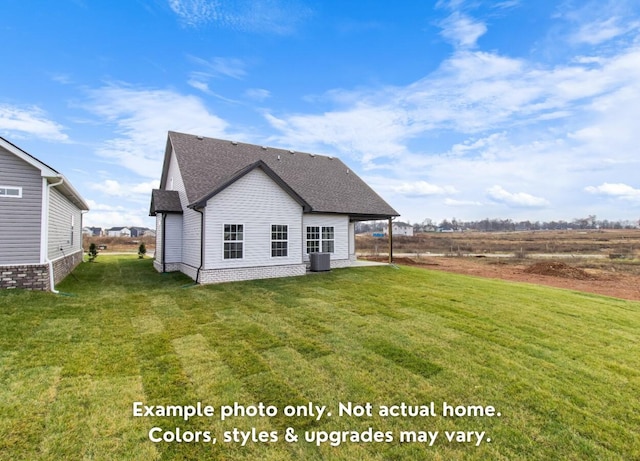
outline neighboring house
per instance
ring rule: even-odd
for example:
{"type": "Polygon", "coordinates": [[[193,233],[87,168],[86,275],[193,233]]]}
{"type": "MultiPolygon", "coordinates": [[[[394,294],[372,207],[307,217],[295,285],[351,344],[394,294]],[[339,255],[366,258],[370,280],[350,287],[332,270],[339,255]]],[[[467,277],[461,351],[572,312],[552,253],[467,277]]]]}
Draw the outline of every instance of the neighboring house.
{"type": "Polygon", "coordinates": [[[155,267],[160,272],[181,271],[199,283],[207,283],[300,275],[305,275],[310,253],[319,252],[329,253],[331,267],[345,267],[355,261],[355,222],[376,219],[388,219],[399,214],[341,161],[337,158],[265,147],[173,132],[169,131],[160,186],[152,194],[150,214],[156,217],[156,236],[155,267]]]}
{"type": "Polygon", "coordinates": [[[131,237],[141,237],[149,234],[150,233],[150,229],[142,227],[130,227],[131,237]]]}
{"type": "Polygon", "coordinates": [[[107,230],[107,236],[112,237],[119,237],[123,236],[127,237],[131,237],[131,232],[130,228],[126,227],[113,227],[108,229],[107,230]]]}
{"type": "MultiPolygon", "coordinates": [[[[412,225],[402,222],[392,222],[392,232],[394,236],[400,235],[405,236],[414,236],[414,229],[412,225]]],[[[388,234],[388,225],[384,229],[384,234],[388,234]]]]}
{"type": "Polygon", "coordinates": [[[63,175],[0,136],[0,288],[20,288],[55,291],[55,285],[73,270],[82,260],[82,214],[89,206],[63,175]]]}
{"type": "Polygon", "coordinates": [[[102,234],[102,228],[98,227],[84,227],[83,230],[83,234],[89,236],[101,236],[102,234]]]}

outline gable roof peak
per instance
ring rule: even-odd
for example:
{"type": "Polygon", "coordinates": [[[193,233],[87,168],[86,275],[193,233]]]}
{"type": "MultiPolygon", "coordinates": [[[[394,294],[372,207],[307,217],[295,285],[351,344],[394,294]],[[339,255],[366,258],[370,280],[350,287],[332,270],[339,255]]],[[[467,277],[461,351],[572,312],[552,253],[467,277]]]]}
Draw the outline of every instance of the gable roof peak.
{"type": "Polygon", "coordinates": [[[169,131],[161,185],[161,189],[166,188],[170,157],[174,155],[181,173],[189,206],[200,206],[204,197],[210,197],[249,171],[259,166],[283,187],[287,187],[294,198],[298,197],[309,212],[349,214],[353,219],[372,219],[400,215],[338,158],[271,147],[205,137],[169,131]]]}

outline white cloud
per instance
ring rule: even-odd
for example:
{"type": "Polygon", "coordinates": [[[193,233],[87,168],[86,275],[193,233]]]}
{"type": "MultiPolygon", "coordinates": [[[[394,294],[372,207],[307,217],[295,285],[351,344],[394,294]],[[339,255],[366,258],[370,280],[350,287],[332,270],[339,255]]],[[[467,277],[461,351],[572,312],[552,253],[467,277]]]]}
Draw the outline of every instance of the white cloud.
{"type": "Polygon", "coordinates": [[[263,101],[271,97],[271,93],[269,90],[258,88],[251,88],[246,90],[244,94],[247,98],[258,101],[263,101]]]}
{"type": "Polygon", "coordinates": [[[190,60],[202,68],[203,70],[194,73],[195,76],[209,78],[222,76],[238,80],[242,79],[247,75],[246,64],[243,60],[236,58],[215,57],[209,60],[193,56],[189,56],[190,60]]]}
{"type": "Polygon", "coordinates": [[[87,227],[99,227],[106,229],[113,227],[122,226],[146,227],[153,228],[153,223],[144,218],[148,214],[148,210],[141,209],[129,209],[125,211],[92,211],[83,218],[83,224],[87,227]]]}
{"type": "Polygon", "coordinates": [[[311,10],[302,3],[296,0],[265,0],[258,2],[251,0],[218,1],[214,0],[168,0],[169,6],[186,26],[197,27],[212,24],[222,27],[240,31],[279,34],[289,34],[293,32],[299,23],[311,15],[311,10]]]}
{"type": "Polygon", "coordinates": [[[194,88],[207,94],[213,94],[213,93],[209,88],[208,84],[200,80],[194,79],[192,78],[187,81],[188,85],[189,85],[194,88]]]}
{"type": "Polygon", "coordinates": [[[627,27],[620,24],[620,18],[613,17],[604,20],[600,20],[581,25],[578,31],[572,36],[572,40],[577,43],[586,43],[592,45],[596,45],[609,40],[627,32],[627,27]]]}
{"type": "Polygon", "coordinates": [[[68,135],[63,132],[64,127],[54,121],[47,118],[47,114],[41,109],[34,106],[26,108],[20,108],[4,104],[0,104],[0,133],[19,133],[31,135],[47,140],[54,141],[68,141],[68,135]]]}
{"type": "Polygon", "coordinates": [[[298,150],[324,151],[328,147],[350,157],[355,157],[367,162],[379,157],[395,157],[406,151],[406,146],[402,139],[407,135],[407,126],[411,122],[405,118],[410,115],[398,108],[381,106],[374,106],[363,103],[346,111],[339,111],[317,115],[295,115],[280,119],[269,113],[265,114],[267,121],[275,128],[283,132],[283,136],[275,136],[271,138],[282,145],[294,146],[298,150]]]}
{"type": "Polygon", "coordinates": [[[494,185],[486,191],[489,198],[497,202],[508,206],[533,208],[544,207],[550,204],[546,199],[521,192],[515,193],[509,192],[499,185],[494,185]]]}
{"type": "Polygon", "coordinates": [[[476,207],[483,206],[483,203],[481,202],[470,200],[459,200],[448,198],[444,201],[444,205],[455,207],[476,207]]]}
{"type": "Polygon", "coordinates": [[[153,218],[149,218],[149,209],[148,204],[127,204],[127,206],[113,205],[97,202],[88,198],[87,202],[90,208],[90,212],[83,216],[83,226],[108,228],[116,226],[130,226],[147,227],[154,228],[154,223],[153,218]]]}
{"type": "Polygon", "coordinates": [[[139,183],[124,184],[116,180],[107,179],[103,181],[91,183],[89,186],[91,189],[99,191],[106,195],[116,197],[125,197],[131,199],[133,195],[143,195],[145,200],[148,201],[151,194],[152,189],[159,187],[159,181],[157,180],[139,183]]]}
{"type": "Polygon", "coordinates": [[[598,186],[589,186],[585,188],[585,191],[594,194],[611,197],[634,202],[640,202],[640,190],[623,183],[604,183],[598,186]]]}
{"type": "Polygon", "coordinates": [[[448,41],[453,44],[455,48],[462,49],[467,49],[474,48],[478,39],[487,32],[487,28],[485,24],[458,12],[454,12],[439,24],[442,29],[441,35],[448,41]]]}
{"type": "Polygon", "coordinates": [[[167,132],[171,130],[217,137],[227,136],[228,123],[210,112],[199,98],[181,94],[171,90],[136,89],[125,85],[111,85],[89,92],[90,99],[86,108],[114,126],[120,137],[105,141],[97,151],[99,155],[109,158],[144,177],[151,178],[159,178],[166,143],[167,132]]]}
{"type": "Polygon", "coordinates": [[[452,186],[441,186],[429,183],[425,181],[417,181],[415,182],[406,182],[393,186],[391,190],[401,195],[417,197],[448,194],[454,194],[458,191],[452,186]]]}

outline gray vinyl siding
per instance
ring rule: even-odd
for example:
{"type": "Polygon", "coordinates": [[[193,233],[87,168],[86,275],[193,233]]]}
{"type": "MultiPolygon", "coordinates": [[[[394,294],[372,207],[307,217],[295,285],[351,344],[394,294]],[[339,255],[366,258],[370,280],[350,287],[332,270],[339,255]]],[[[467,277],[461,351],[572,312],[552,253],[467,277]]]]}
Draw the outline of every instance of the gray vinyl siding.
{"type": "Polygon", "coordinates": [[[52,260],[69,255],[82,249],[82,218],[81,211],[55,188],[50,188],[48,228],[48,257],[52,260]],[[73,218],[73,238],[72,235],[72,216],[73,218]]]}
{"type": "Polygon", "coordinates": [[[42,179],[39,170],[11,153],[0,147],[0,185],[22,187],[22,198],[0,197],[0,265],[17,264],[31,264],[40,262],[40,245],[42,202],[42,179]]]}

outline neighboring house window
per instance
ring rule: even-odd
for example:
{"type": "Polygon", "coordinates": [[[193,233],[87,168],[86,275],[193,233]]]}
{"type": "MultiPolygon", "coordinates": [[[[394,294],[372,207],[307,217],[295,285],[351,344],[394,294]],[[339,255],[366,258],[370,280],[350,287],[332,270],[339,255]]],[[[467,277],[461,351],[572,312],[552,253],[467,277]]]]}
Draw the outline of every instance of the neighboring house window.
{"type": "Polygon", "coordinates": [[[288,225],[271,225],[271,257],[284,257],[288,256],[288,225]]]}
{"type": "Polygon", "coordinates": [[[320,252],[334,253],[334,226],[323,226],[322,228],[318,226],[307,226],[307,253],[320,252]]]}
{"type": "Polygon", "coordinates": [[[243,256],[243,224],[224,224],[224,259],[241,259],[243,256]]]}
{"type": "Polygon", "coordinates": [[[322,252],[334,253],[334,227],[332,226],[330,227],[322,227],[322,252]]]}
{"type": "Polygon", "coordinates": [[[70,245],[73,246],[74,242],[74,217],[72,214],[71,219],[70,238],[70,245]]]}
{"type": "Polygon", "coordinates": [[[320,226],[307,226],[306,234],[307,233],[306,239],[307,253],[312,253],[320,251],[320,226]]]}
{"type": "Polygon", "coordinates": [[[6,197],[21,198],[22,196],[22,188],[20,187],[2,186],[0,186],[0,197],[6,197]]]}

